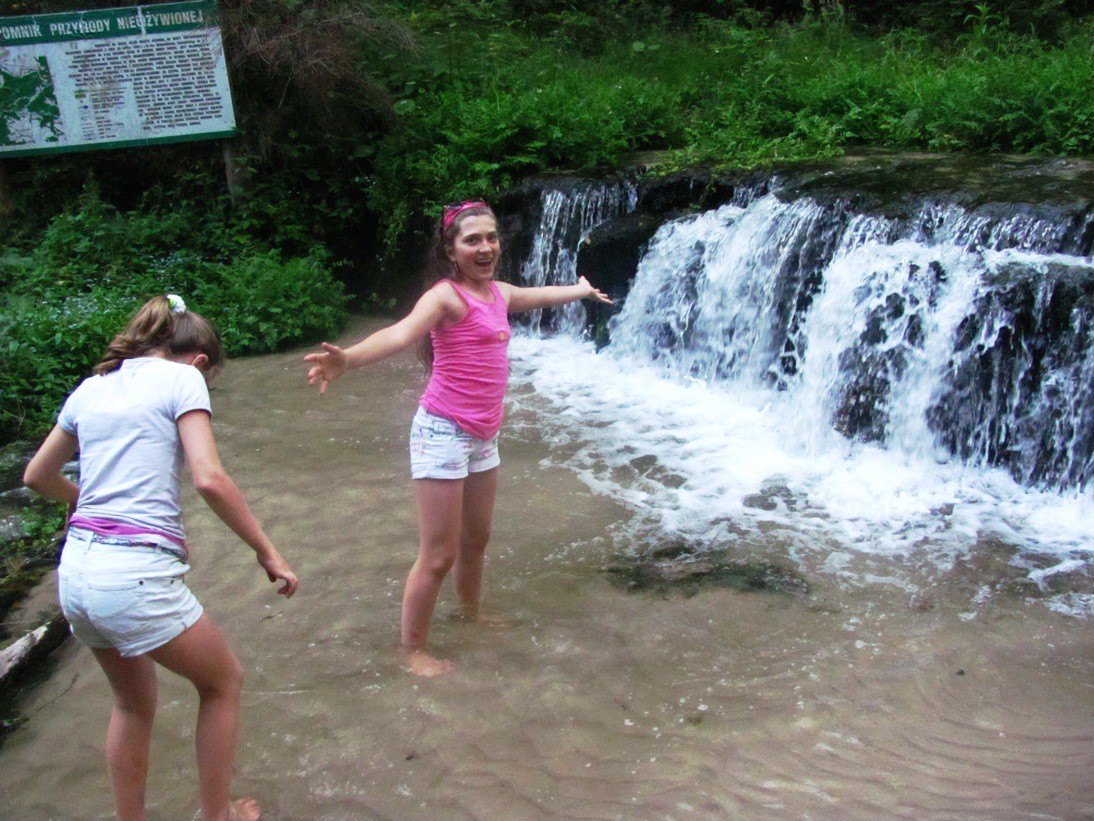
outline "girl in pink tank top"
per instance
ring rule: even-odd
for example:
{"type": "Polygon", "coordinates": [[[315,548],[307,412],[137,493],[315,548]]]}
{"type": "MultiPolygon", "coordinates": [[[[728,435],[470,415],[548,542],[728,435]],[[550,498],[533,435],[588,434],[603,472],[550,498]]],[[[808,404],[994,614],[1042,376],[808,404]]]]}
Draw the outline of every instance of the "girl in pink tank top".
{"type": "Polygon", "coordinates": [[[507,350],[510,333],[506,302],[496,282],[488,283],[494,300],[486,303],[454,281],[447,280],[434,288],[453,288],[468,307],[465,316],[456,324],[431,330],[430,339],[434,356],[430,378],[426,389],[420,400],[420,405],[431,413],[454,421],[462,430],[481,440],[489,440],[499,432],[503,415],[503,401],[509,372],[507,350]]]}
{"type": "Polygon", "coordinates": [[[424,293],[407,316],[348,347],[322,343],[322,350],[303,357],[310,364],[307,380],[324,394],[329,384],[350,370],[371,364],[418,344],[431,375],[411,430],[411,460],[419,524],[418,556],[410,571],[403,593],[401,638],[404,666],[411,673],[429,676],[450,672],[454,663],[432,657],[425,651],[426,639],[441,584],[451,569],[464,617],[474,621],[479,614],[484,556],[491,529],[498,477],[497,437],[501,425],[508,368],[509,314],[538,308],[555,307],[586,298],[607,303],[612,301],[583,277],[571,286],[520,287],[494,280],[501,252],[495,214],[484,201],[471,201],[445,207],[439,220],[429,265],[436,284],[424,293]]]}

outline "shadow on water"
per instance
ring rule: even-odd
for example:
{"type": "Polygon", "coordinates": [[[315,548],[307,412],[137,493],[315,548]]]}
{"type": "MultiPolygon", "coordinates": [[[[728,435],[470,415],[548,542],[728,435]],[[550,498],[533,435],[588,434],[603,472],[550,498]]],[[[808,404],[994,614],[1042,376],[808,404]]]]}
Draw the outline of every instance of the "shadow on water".
{"type": "MultiPolygon", "coordinates": [[[[552,425],[582,425],[582,418],[544,418],[546,405],[518,384],[503,438],[503,474],[485,584],[486,624],[447,619],[456,604],[450,585],[443,589],[430,639],[436,653],[457,662],[456,672],[438,679],[415,679],[400,670],[396,648],[402,583],[417,551],[416,521],[407,471],[406,434],[423,378],[411,355],[353,374],[320,400],[306,388],[299,351],[229,363],[212,396],[220,455],[303,580],[299,594],[287,603],[275,596],[251,557],[189,490],[184,500],[194,568],[188,581],[236,650],[246,671],[236,791],[260,799],[268,819],[813,818],[1087,818],[1094,810],[1094,640],[1087,622],[1055,613],[1013,589],[984,589],[993,567],[962,566],[911,589],[899,581],[917,573],[916,554],[792,562],[778,529],[749,548],[697,555],[686,541],[649,539],[644,556],[627,524],[635,511],[586,486],[554,443],[552,425]],[[651,583],[656,595],[628,595],[635,579],[651,583]],[[670,581],[692,596],[663,594],[670,581]]],[[[47,679],[23,695],[18,708],[27,719],[0,748],[0,815],[14,820],[108,818],[113,810],[101,752],[111,695],[89,652],[70,642],[59,651],[47,679]]],[[[191,818],[197,805],[193,750],[194,693],[176,677],[162,673],[149,784],[150,819],[191,818]]],[[[376,323],[358,322],[344,338],[355,338],[376,323]]]]}

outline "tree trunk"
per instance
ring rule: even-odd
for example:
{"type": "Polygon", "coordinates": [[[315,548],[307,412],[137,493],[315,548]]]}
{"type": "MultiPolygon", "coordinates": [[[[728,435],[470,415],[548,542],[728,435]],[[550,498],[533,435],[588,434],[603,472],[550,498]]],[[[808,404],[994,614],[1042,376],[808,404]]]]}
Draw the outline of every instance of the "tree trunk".
{"type": "Polygon", "coordinates": [[[6,217],[10,217],[14,215],[16,207],[13,190],[11,188],[10,177],[7,171],[7,167],[2,159],[0,161],[0,216],[6,217]]]}
{"type": "Polygon", "coordinates": [[[251,188],[249,176],[245,168],[239,163],[236,151],[236,145],[234,140],[223,140],[222,145],[222,155],[225,169],[226,181],[232,202],[236,203],[238,199],[249,192],[251,188]]]}

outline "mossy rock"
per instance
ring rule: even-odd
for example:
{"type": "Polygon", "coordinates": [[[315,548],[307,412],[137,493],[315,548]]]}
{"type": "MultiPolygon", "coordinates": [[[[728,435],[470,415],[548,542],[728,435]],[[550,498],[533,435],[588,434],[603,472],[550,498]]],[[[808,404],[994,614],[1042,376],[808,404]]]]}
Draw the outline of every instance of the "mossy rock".
{"type": "Polygon", "coordinates": [[[792,569],[767,560],[734,558],[728,555],[728,551],[714,551],[682,543],[672,543],[657,547],[642,555],[620,559],[605,569],[616,585],[632,593],[649,592],[665,595],[676,593],[689,597],[694,596],[704,587],[726,588],[747,592],[802,594],[809,592],[809,585],[803,576],[792,569]]]}

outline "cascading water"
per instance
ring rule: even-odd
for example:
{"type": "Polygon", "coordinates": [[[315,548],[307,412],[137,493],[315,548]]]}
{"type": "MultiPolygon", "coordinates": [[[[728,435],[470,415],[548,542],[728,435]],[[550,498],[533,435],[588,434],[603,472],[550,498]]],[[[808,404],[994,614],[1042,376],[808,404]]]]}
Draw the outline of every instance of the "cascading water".
{"type": "MultiPolygon", "coordinates": [[[[903,218],[856,214],[845,202],[823,204],[807,197],[787,201],[770,194],[666,222],[648,243],[621,310],[610,321],[610,344],[598,352],[580,338],[580,316],[547,339],[534,331],[514,340],[515,379],[526,379],[562,414],[554,435],[559,454],[591,484],[631,504],[637,527],[705,545],[778,539],[792,558],[823,549],[827,568],[838,571],[850,554],[906,555],[923,550],[941,567],[988,539],[1000,541],[1043,588],[1054,573],[1088,576],[1094,549],[1094,299],[1094,262],[1076,253],[1075,236],[1089,230],[1019,211],[989,215],[929,200],[903,218]]],[[[536,255],[525,271],[531,281],[572,281],[576,246],[536,255]],[[564,261],[565,272],[552,270],[548,258],[564,261]]],[[[1072,611],[1094,610],[1089,592],[1058,596],[1054,606],[1072,611]]],[[[568,232],[555,221],[541,241],[552,248],[568,232]]],[[[551,214],[581,211],[577,203],[556,204],[553,191],[551,214]]]]}
{"type": "MultiPolygon", "coordinates": [[[[586,185],[574,191],[545,190],[542,194],[540,223],[534,235],[532,251],[521,269],[522,283],[531,286],[574,282],[578,247],[589,230],[611,218],[633,210],[637,200],[637,191],[633,184],[623,181],[613,185],[586,185]]],[[[567,334],[579,333],[584,321],[584,310],[578,304],[555,311],[554,329],[567,334]]],[[[528,316],[528,326],[533,333],[540,333],[544,328],[544,310],[535,310],[528,316]]]]}
{"type": "Polygon", "coordinates": [[[1090,333],[1091,307],[1082,300],[1082,277],[1090,282],[1094,267],[1089,259],[1053,253],[1054,226],[1020,223],[986,226],[954,209],[929,206],[910,221],[911,231],[886,218],[858,216],[843,224],[811,200],[785,203],[770,194],[746,210],[730,207],[664,226],[644,258],[624,310],[612,323],[612,351],[660,364],[671,376],[752,387],[760,381],[775,382],[801,409],[798,440],[830,427],[856,440],[883,442],[887,448],[913,456],[946,459],[950,453],[977,467],[1006,466],[1021,483],[1084,492],[1094,474],[1094,389],[1088,377],[1094,364],[1090,333]],[[810,245],[831,248],[804,267],[798,250],[810,245]],[[921,226],[935,225],[928,238],[921,226]]]}

